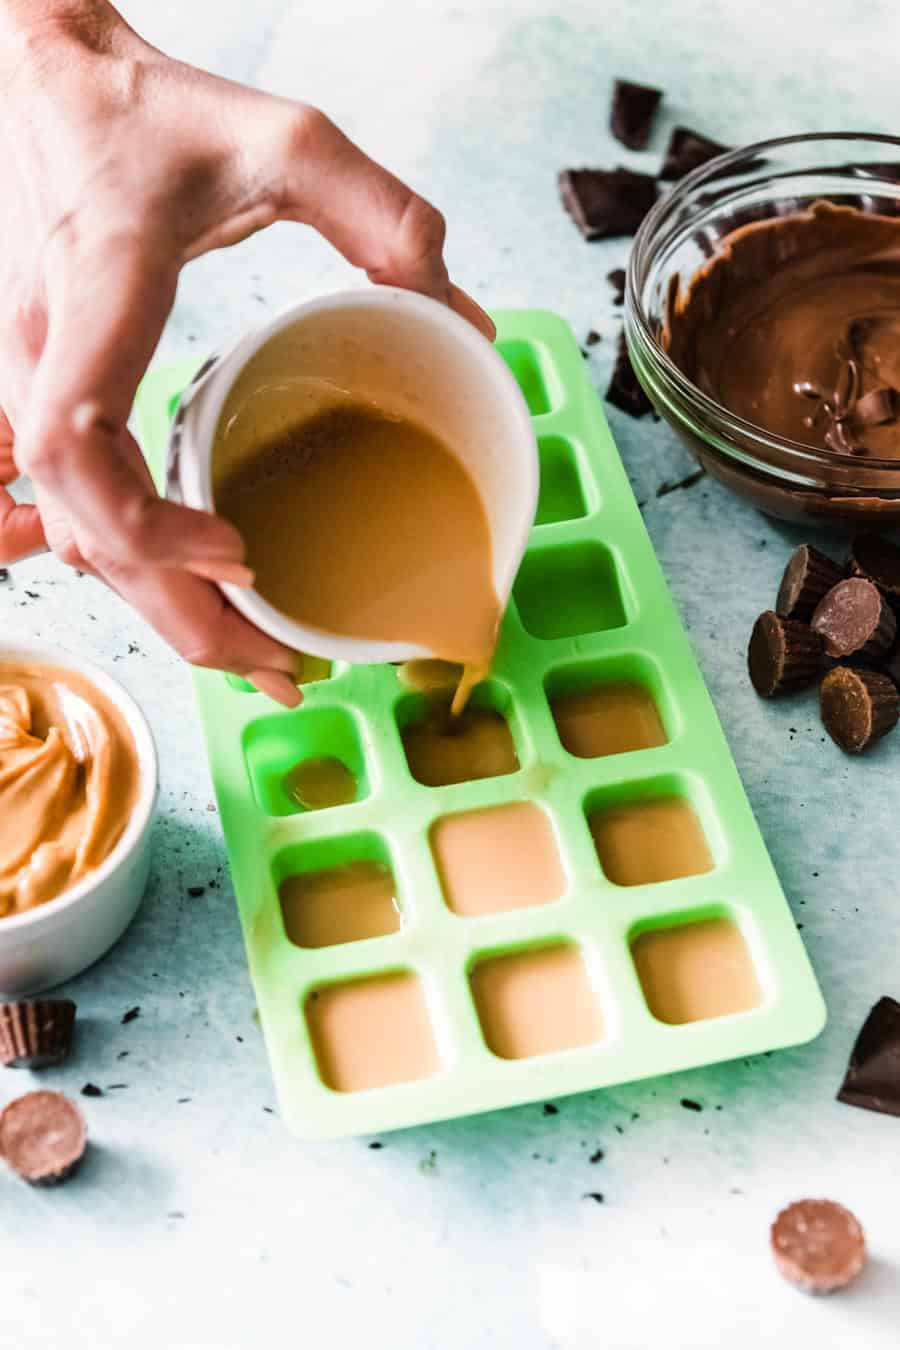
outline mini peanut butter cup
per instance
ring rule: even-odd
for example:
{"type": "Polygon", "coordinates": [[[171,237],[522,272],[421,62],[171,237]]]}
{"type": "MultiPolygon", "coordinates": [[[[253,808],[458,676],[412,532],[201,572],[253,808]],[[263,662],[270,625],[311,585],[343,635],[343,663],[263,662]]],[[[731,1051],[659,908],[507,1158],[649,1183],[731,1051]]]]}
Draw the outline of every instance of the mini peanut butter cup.
{"type": "Polygon", "coordinates": [[[900,713],[900,695],[891,679],[880,672],[837,666],[825,676],[820,691],[820,706],[823,725],[836,744],[849,753],[860,753],[895,727],[900,713]]]}
{"type": "Polygon", "coordinates": [[[844,570],[828,557],[809,545],[802,545],[793,552],[786,566],[779,589],[776,604],[776,612],[782,617],[808,622],[819,603],[829,591],[845,577],[844,570]]]}
{"type": "Polygon", "coordinates": [[[770,1230],[771,1246],[777,1268],[784,1278],[799,1289],[812,1294],[825,1294],[844,1288],[862,1272],[867,1258],[865,1239],[862,1227],[850,1211],[833,1201],[807,1199],[793,1203],[778,1214],[770,1230]]]}
{"type": "Polygon", "coordinates": [[[821,635],[827,655],[839,659],[852,656],[875,661],[890,649],[896,636],[897,626],[894,614],[876,585],[868,579],[856,576],[837,583],[820,601],[812,616],[811,627],[821,635]]]}
{"type": "Polygon", "coordinates": [[[0,1004],[0,1062],[7,1067],[38,1069],[62,1062],[70,1052],[75,1021],[76,1005],[70,999],[8,1002],[0,1004]]]}
{"type": "Polygon", "coordinates": [[[822,663],[822,640],[807,625],[794,620],[783,618],[773,611],[766,611],[757,619],[752,632],[748,650],[748,668],[751,681],[757,693],[762,697],[772,697],[779,693],[808,686],[818,677],[822,663]]]}
{"type": "Polygon", "coordinates": [[[62,1182],[72,1175],[82,1160],[87,1146],[87,1129],[85,1119],[77,1106],[60,1092],[35,1091],[18,1098],[8,1104],[0,1115],[0,1152],[10,1167],[21,1177],[32,1185],[52,1185],[62,1182]]]}
{"type": "Polygon", "coordinates": [[[872,533],[862,533],[854,537],[851,546],[849,569],[853,575],[865,578],[875,584],[892,603],[900,605],[900,548],[886,537],[872,533]]]}

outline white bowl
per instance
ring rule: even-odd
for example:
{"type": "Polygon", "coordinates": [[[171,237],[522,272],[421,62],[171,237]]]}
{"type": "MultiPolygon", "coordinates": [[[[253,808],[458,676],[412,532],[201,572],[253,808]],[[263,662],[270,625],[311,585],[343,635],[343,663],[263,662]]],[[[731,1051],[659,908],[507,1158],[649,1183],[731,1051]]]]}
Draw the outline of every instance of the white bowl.
{"type": "Polygon", "coordinates": [[[120,710],[133,736],[139,764],[138,796],[133,812],[117,845],[97,869],[56,898],[23,913],[0,918],[0,996],[15,997],[37,993],[74,977],[100,958],[122,935],[139,907],[147,881],[150,863],[150,839],[158,793],[158,762],[150,727],[139,707],[118,683],[90,662],[46,642],[18,641],[0,645],[0,665],[23,661],[71,670],[92,682],[120,710]]]}
{"type": "MultiPolygon", "coordinates": [[[[327,295],[289,308],[267,325],[243,338],[231,351],[204,364],[182,398],[169,441],[166,490],[169,496],[197,509],[213,510],[212,451],[223,406],[239,378],[250,395],[262,389],[282,422],[296,412],[299,385],[338,385],[345,393],[370,399],[390,412],[410,417],[435,433],[466,468],[484,503],[491,536],[494,589],[504,608],[525,550],[537,507],[539,464],[535,434],[526,401],[504,360],[487,339],[447,306],[419,294],[385,285],[327,295]]],[[[253,590],[222,585],[231,603],[258,627],[291,648],[326,659],[360,663],[397,662],[436,655],[414,644],[350,638],[303,625],[280,612],[253,590]]]]}

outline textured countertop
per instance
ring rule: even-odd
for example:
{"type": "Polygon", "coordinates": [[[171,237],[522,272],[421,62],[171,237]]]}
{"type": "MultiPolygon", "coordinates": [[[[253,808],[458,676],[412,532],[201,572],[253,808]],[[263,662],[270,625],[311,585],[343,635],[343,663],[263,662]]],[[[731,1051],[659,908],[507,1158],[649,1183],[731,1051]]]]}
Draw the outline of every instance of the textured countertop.
{"type": "MultiPolygon", "coordinates": [[[[161,749],[163,792],[151,885],[137,922],[109,957],[66,990],[79,1001],[80,1032],[73,1060],[40,1080],[74,1093],[91,1080],[105,1095],[85,1102],[94,1146],[79,1177],[58,1191],[33,1190],[0,1174],[0,1341],[23,1350],[67,1344],[75,1350],[246,1350],[271,1344],[434,1350],[571,1347],[757,1350],[760,1345],[895,1347],[900,1323],[900,1226],[895,1215],[900,1121],[841,1106],[833,1100],[856,1029],[878,995],[900,992],[897,885],[900,740],[852,763],[823,741],[812,697],[771,707],[755,699],[744,674],[744,646],[755,613],[770,604],[787,551],[802,535],[762,518],[707,481],[657,498],[659,484],[682,479],[692,465],[665,426],[610,411],[610,421],[830,1007],[827,1031],[806,1048],[558,1102],[556,1115],[537,1105],[384,1137],[315,1145],[298,1144],[278,1122],[187,671],[116,597],[47,559],[21,566],[0,587],[0,633],[51,638],[93,655],[141,701],[161,749]],[[830,1300],[810,1301],[780,1282],[768,1259],[767,1224],[784,1202],[808,1194],[835,1197],[854,1209],[868,1230],[873,1265],[855,1290],[830,1300]]],[[[586,246],[558,205],[553,178],[562,165],[656,164],[671,124],[682,120],[729,144],[804,129],[896,130],[896,9],[890,0],[820,1],[815,20],[781,0],[661,0],[641,6],[575,0],[338,0],[312,6],[295,0],[126,0],[124,12],[157,45],[229,76],[322,104],[347,131],[446,210],[452,273],[487,306],[548,307],[565,315],[581,339],[591,326],[604,334],[588,365],[598,389],[605,389],[619,321],[604,274],[626,256],[624,242],[586,246]],[[667,105],[650,152],[635,156],[613,144],[605,127],[610,80],[616,73],[664,85],[667,105]]],[[[288,301],[344,284],[349,269],[301,227],[285,227],[191,266],[157,359],[219,346],[288,301]]],[[[0,1104],[30,1086],[28,1074],[2,1073],[0,1104]]]]}

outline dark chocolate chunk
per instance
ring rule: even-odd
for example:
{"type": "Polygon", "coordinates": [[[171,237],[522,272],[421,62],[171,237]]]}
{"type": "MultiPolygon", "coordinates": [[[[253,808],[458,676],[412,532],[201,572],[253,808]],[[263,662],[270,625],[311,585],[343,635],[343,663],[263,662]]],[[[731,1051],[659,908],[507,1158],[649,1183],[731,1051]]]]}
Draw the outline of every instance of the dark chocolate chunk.
{"type": "Polygon", "coordinates": [[[681,1099],[681,1106],[686,1109],[696,1112],[701,1112],[703,1108],[701,1104],[692,1099],[681,1099]]]}
{"type": "Polygon", "coordinates": [[[853,1047],[844,1081],[838,1093],[839,1101],[866,1109],[900,1117],[900,1003],[890,997],[884,996],[871,1009],[853,1047]]]}
{"type": "Polygon", "coordinates": [[[614,137],[629,149],[642,150],[647,146],[657,110],[662,98],[662,91],[657,88],[627,81],[616,79],[614,83],[610,113],[610,129],[614,137]]]}
{"type": "Polygon", "coordinates": [[[866,1248],[863,1230],[855,1216],[839,1204],[828,1200],[802,1200],[789,1206],[778,1214],[771,1228],[770,1241],[777,1268],[784,1278],[796,1287],[808,1293],[821,1294],[832,1292],[848,1285],[862,1270],[866,1261],[866,1248]]]}
{"type": "Polygon", "coordinates": [[[76,1011],[76,1004],[69,999],[9,1002],[0,1004],[0,1060],[6,1067],[37,1069],[62,1062],[67,1056],[71,1047],[76,1011]]]}
{"type": "Polygon", "coordinates": [[[824,678],[820,692],[820,706],[823,725],[836,744],[849,753],[859,753],[893,729],[900,715],[900,694],[890,678],[880,672],[837,666],[824,678]]]}
{"type": "Polygon", "coordinates": [[[103,1096],[102,1088],[90,1082],[86,1082],[81,1089],[81,1094],[87,1097],[96,1098],[103,1096]]]}
{"type": "Polygon", "coordinates": [[[140,1006],[135,1006],[124,1013],[121,1019],[122,1025],[127,1024],[138,1018],[140,1015],[140,1006]]]}
{"type": "Polygon", "coordinates": [[[632,366],[624,335],[620,333],[618,341],[616,360],[610,382],[606,394],[606,400],[630,415],[639,418],[652,411],[652,405],[637,377],[632,366]]]}
{"type": "Polygon", "coordinates": [[[897,391],[887,386],[880,386],[871,390],[856,401],[853,410],[853,420],[858,426],[867,427],[885,424],[896,419],[898,402],[897,391]]]}
{"type": "Polygon", "coordinates": [[[587,240],[634,234],[641,222],[656,200],[657,191],[656,182],[651,176],[620,168],[611,171],[585,168],[564,170],[558,176],[559,193],[563,204],[587,240]]]}
{"type": "Polygon", "coordinates": [[[605,1155],[603,1148],[598,1148],[589,1158],[588,1163],[595,1164],[603,1160],[605,1155]]]}
{"type": "Polygon", "coordinates": [[[720,144],[684,126],[677,126],[672,132],[659,176],[661,180],[672,181],[680,179],[717,156],[726,152],[730,148],[720,144]]]}
{"type": "Polygon", "coordinates": [[[5,582],[9,579],[9,570],[4,567],[0,567],[0,583],[5,582]]]}
{"type": "Polygon", "coordinates": [[[187,889],[188,896],[192,898],[198,898],[204,895],[205,891],[205,887],[201,885],[189,886],[187,889]]]}
{"type": "Polygon", "coordinates": [[[770,697],[785,691],[806,687],[818,677],[822,663],[822,641],[807,625],[794,620],[783,618],[773,611],[766,611],[757,619],[752,632],[748,650],[748,668],[751,681],[757,693],[762,697],[770,697]]]}
{"type": "Polygon", "coordinates": [[[551,1103],[545,1103],[543,1106],[543,1115],[549,1116],[558,1114],[558,1107],[551,1103]]]}
{"type": "Polygon", "coordinates": [[[599,343],[602,339],[602,335],[592,328],[585,337],[585,345],[590,348],[599,343]]]}
{"type": "Polygon", "coordinates": [[[802,545],[795,550],[788,561],[779,589],[776,604],[776,612],[782,617],[808,622],[817,606],[827,593],[845,577],[844,571],[828,557],[809,545],[802,545]]]}
{"type": "Polygon", "coordinates": [[[87,1143],[86,1123],[79,1108],[60,1092],[37,1091],[28,1093],[8,1104],[0,1115],[0,1152],[10,1167],[31,1184],[48,1185],[64,1181],[73,1173],[83,1158],[87,1143]]]}
{"type": "Polygon", "coordinates": [[[616,268],[607,273],[607,279],[614,292],[613,302],[616,306],[623,304],[626,281],[626,272],[624,268],[616,268]]]}
{"type": "Polygon", "coordinates": [[[854,656],[873,660],[887,652],[894,642],[897,629],[896,618],[875,584],[864,577],[854,576],[833,586],[817,605],[811,620],[811,627],[822,637],[826,654],[836,658],[854,656]]]}
{"type": "Polygon", "coordinates": [[[597,1192],[588,1192],[583,1194],[583,1198],[594,1200],[597,1203],[604,1203],[604,1197],[603,1193],[597,1192]]]}
{"type": "Polygon", "coordinates": [[[851,546],[849,565],[852,574],[863,577],[872,582],[890,599],[900,603],[900,548],[886,537],[873,533],[862,533],[854,537],[851,546]]]}

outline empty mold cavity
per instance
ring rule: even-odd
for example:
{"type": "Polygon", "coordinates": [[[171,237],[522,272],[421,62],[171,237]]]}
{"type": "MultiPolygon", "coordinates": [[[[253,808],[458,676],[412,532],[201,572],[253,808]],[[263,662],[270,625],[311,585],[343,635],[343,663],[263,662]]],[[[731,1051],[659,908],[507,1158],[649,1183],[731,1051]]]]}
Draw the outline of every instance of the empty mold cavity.
{"type": "Polygon", "coordinates": [[[569,441],[561,437],[548,435],[539,438],[538,445],[540,468],[540,488],[538,504],[534,523],[539,526],[582,517],[588,512],[574,449],[569,441]]]}
{"type": "Polygon", "coordinates": [[[603,661],[573,663],[550,672],[545,682],[545,689],[561,744],[571,754],[580,758],[593,758],[657,747],[666,744],[669,738],[662,713],[665,702],[661,681],[655,666],[642,657],[624,656],[603,661]]]}
{"type": "Polygon", "coordinates": [[[273,868],[286,936],[294,945],[304,948],[321,948],[389,935],[401,930],[402,920],[394,871],[388,846],[380,836],[365,831],[356,835],[309,842],[289,847],[277,855],[273,868]]]}
{"type": "Polygon", "coordinates": [[[647,1006],[655,1018],[665,1023],[677,1025],[727,1016],[752,1010],[760,1005],[763,995],[748,945],[738,925],[725,911],[717,910],[650,920],[635,927],[630,935],[631,954],[647,1006]]]}
{"type": "Polygon", "coordinates": [[[666,777],[599,790],[589,796],[586,802],[587,819],[603,872],[617,886],[631,886],[658,883],[711,871],[715,864],[702,824],[682,783],[677,777],[666,777]]]}
{"type": "Polygon", "coordinates": [[[503,1059],[518,1059],[560,1052],[602,1041],[604,1028],[600,1006],[579,947],[563,942],[483,957],[470,968],[469,979],[484,1038],[492,1052],[503,1059]]]}
{"type": "Polygon", "coordinates": [[[627,621],[626,610],[615,561],[607,548],[595,541],[549,548],[532,549],[526,555],[514,586],[514,597],[522,623],[528,632],[539,639],[556,639],[623,627],[627,621]]]}
{"type": "MultiPolygon", "coordinates": [[[[310,684],[329,679],[332,673],[332,663],[322,658],[307,655],[302,657],[303,665],[301,674],[297,681],[298,686],[310,684]]],[[[234,674],[225,674],[226,681],[232,688],[240,692],[257,693],[257,689],[252,683],[234,674]]]]}
{"type": "Polygon", "coordinates": [[[410,772],[417,781],[427,786],[435,787],[511,774],[519,769],[519,761],[514,740],[507,718],[511,700],[503,687],[488,682],[475,689],[465,711],[452,721],[445,706],[440,706],[420,695],[409,695],[397,705],[397,720],[410,772]]]}
{"type": "Polygon", "coordinates": [[[530,413],[534,416],[545,414],[552,410],[553,402],[541,361],[534,346],[526,341],[516,340],[501,340],[496,346],[520,387],[530,413]]]}
{"type": "Polygon", "coordinates": [[[306,708],[253,721],[243,732],[244,753],[254,795],[261,808],[272,816],[286,816],[307,810],[346,804],[348,800],[360,800],[369,793],[369,784],[361,738],[355,719],[343,707],[306,708]]]}
{"type": "Polygon", "coordinates": [[[430,842],[447,907],[461,916],[470,917],[543,905],[562,897],[567,885],[555,833],[546,812],[532,802],[516,802],[442,817],[431,829],[430,842]]]}
{"type": "Polygon", "coordinates": [[[321,986],[307,995],[304,1010],[321,1079],[330,1088],[339,1092],[354,1092],[429,1078],[440,1070],[438,1049],[421,984],[415,973],[403,970],[321,986]]]}

